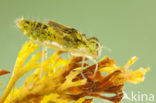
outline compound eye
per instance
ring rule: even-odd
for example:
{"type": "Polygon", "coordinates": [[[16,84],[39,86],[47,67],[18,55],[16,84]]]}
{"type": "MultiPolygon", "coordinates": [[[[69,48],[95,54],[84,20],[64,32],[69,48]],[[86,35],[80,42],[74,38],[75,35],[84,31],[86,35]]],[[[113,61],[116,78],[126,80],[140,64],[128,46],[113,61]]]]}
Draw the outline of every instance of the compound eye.
{"type": "Polygon", "coordinates": [[[100,44],[96,43],[96,47],[99,47],[99,45],[100,44]]]}
{"type": "Polygon", "coordinates": [[[25,21],[26,24],[30,24],[30,22],[29,21],[25,21]]]}

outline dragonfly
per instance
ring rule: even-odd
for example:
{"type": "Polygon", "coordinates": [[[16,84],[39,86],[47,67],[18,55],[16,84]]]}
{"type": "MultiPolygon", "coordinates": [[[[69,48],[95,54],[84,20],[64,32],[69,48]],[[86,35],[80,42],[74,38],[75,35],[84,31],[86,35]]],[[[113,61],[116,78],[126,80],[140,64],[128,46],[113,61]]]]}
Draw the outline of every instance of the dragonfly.
{"type": "Polygon", "coordinates": [[[85,59],[86,58],[87,58],[93,61],[96,65],[95,70],[93,76],[94,77],[97,71],[98,67],[98,65],[97,60],[101,53],[101,45],[99,41],[96,37],[86,38],[85,34],[81,34],[79,31],[74,28],[60,24],[56,22],[49,20],[46,21],[46,23],[41,23],[40,21],[24,19],[23,16],[21,19],[17,19],[16,22],[18,28],[29,38],[35,42],[41,44],[43,48],[42,49],[42,55],[41,68],[43,68],[44,55],[43,55],[45,51],[45,48],[51,48],[57,50],[64,51],[70,53],[74,56],[78,56],[83,57],[82,63],[82,67],[83,67],[85,59]]]}

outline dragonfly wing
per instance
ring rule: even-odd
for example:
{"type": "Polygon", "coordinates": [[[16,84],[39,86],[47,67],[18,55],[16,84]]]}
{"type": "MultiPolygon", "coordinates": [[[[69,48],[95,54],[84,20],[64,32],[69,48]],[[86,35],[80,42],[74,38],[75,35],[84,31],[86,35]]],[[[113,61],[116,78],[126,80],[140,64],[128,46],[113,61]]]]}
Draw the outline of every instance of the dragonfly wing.
{"type": "Polygon", "coordinates": [[[75,29],[67,26],[65,26],[63,25],[53,21],[49,20],[47,22],[50,27],[55,30],[55,32],[59,33],[61,36],[69,35],[73,35],[79,32],[75,29]]]}
{"type": "Polygon", "coordinates": [[[50,20],[47,21],[48,26],[50,26],[59,36],[60,34],[61,40],[63,43],[65,45],[70,48],[79,48],[80,45],[85,45],[85,40],[86,40],[85,36],[84,36],[77,30],[73,28],[66,26],[50,20]]]}

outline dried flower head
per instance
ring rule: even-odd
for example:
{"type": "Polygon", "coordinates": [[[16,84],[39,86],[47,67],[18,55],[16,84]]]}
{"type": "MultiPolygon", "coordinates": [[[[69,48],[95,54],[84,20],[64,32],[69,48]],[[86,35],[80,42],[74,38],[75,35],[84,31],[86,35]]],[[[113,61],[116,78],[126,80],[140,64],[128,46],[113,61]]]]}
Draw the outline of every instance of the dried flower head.
{"type": "Polygon", "coordinates": [[[134,84],[142,82],[144,78],[145,73],[149,70],[149,68],[143,69],[141,68],[137,70],[133,71],[127,68],[131,65],[137,60],[137,57],[134,57],[128,61],[128,63],[123,67],[117,66],[113,59],[107,58],[98,62],[98,71],[93,79],[94,70],[96,65],[89,65],[88,63],[84,63],[85,69],[81,70],[75,70],[81,67],[82,58],[73,56],[68,60],[60,56],[60,54],[65,52],[59,51],[53,53],[48,59],[44,60],[43,67],[43,74],[40,78],[40,70],[41,64],[40,60],[42,53],[38,52],[33,55],[27,63],[25,63],[27,58],[35,51],[37,50],[39,46],[30,41],[24,44],[17,58],[13,73],[8,85],[5,90],[3,95],[1,99],[0,98],[0,103],[71,103],[69,102],[78,103],[93,103],[93,98],[90,97],[94,97],[105,99],[111,101],[115,103],[119,103],[122,99],[123,95],[122,89],[125,82],[134,83],[134,84]],[[28,76],[24,83],[22,87],[12,89],[17,80],[23,76],[23,75],[32,70],[35,70],[32,74],[28,76]],[[115,95],[110,97],[108,96],[103,96],[104,93],[114,94],[115,95]],[[85,78],[82,77],[81,72],[84,74],[85,78]],[[104,75],[102,75],[102,72],[108,72],[104,75]]]}

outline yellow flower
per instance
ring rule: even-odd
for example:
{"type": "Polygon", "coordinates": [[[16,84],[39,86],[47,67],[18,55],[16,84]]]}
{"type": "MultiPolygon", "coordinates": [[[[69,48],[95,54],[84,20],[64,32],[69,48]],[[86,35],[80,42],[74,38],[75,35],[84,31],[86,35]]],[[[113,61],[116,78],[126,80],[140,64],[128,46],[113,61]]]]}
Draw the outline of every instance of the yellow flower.
{"type": "Polygon", "coordinates": [[[128,70],[129,66],[130,66],[137,60],[139,59],[136,57],[132,57],[123,68],[115,65],[109,64],[110,65],[103,68],[102,68],[98,71],[105,72],[109,72],[110,73],[115,71],[118,70],[122,71],[122,77],[126,80],[124,81],[136,84],[142,82],[143,82],[144,78],[144,76],[149,69],[149,68],[144,69],[142,68],[136,69],[138,70],[133,71],[129,69],[128,70]]]}
{"type": "Polygon", "coordinates": [[[76,69],[81,67],[82,57],[72,57],[68,60],[59,55],[65,52],[61,51],[58,51],[54,53],[48,58],[43,62],[43,73],[40,78],[40,71],[41,63],[40,61],[42,54],[41,52],[37,52],[32,55],[32,53],[36,51],[39,46],[30,41],[24,44],[17,58],[13,73],[8,85],[5,90],[1,99],[0,98],[0,103],[71,103],[69,102],[78,103],[92,103],[93,99],[94,98],[88,99],[87,96],[96,97],[108,100],[116,103],[121,101],[123,94],[122,89],[125,82],[134,83],[139,83],[144,80],[144,76],[148,69],[140,69],[133,71],[127,68],[134,63],[137,59],[136,57],[132,58],[124,67],[117,66],[113,59],[107,58],[98,62],[98,71],[94,78],[93,76],[96,65],[90,65],[87,63],[83,64],[85,69],[78,70],[76,69]],[[31,75],[28,76],[24,83],[21,87],[12,89],[18,79],[28,72],[33,71],[31,75]],[[116,94],[113,97],[103,96],[103,93],[107,93],[116,94]],[[30,55],[32,57],[26,63],[26,61],[30,55]],[[102,72],[109,72],[105,75],[102,75],[102,72]],[[81,74],[82,72],[85,77],[84,79],[81,74]]]}

